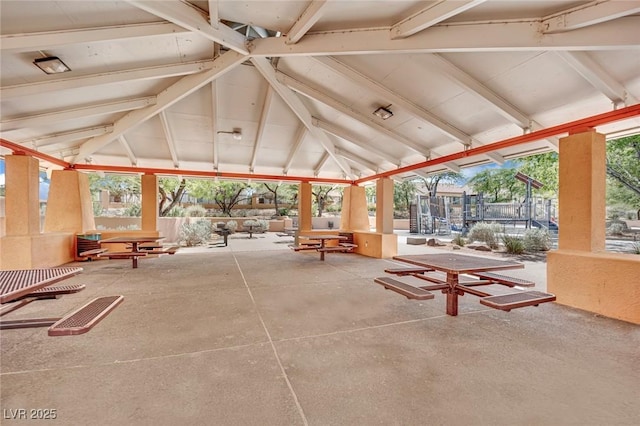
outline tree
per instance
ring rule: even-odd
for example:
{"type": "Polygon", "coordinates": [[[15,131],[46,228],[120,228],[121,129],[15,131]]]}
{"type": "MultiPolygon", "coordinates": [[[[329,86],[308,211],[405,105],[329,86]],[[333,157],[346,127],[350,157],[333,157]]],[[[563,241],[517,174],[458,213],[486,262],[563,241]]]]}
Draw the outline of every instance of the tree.
{"type": "Polygon", "coordinates": [[[450,171],[442,173],[430,175],[426,178],[422,177],[420,178],[422,181],[430,196],[436,196],[439,182],[460,183],[465,179],[462,174],[450,171]]]}
{"type": "Polygon", "coordinates": [[[292,195],[294,191],[291,184],[273,184],[263,183],[264,187],[271,193],[274,195],[274,202],[276,214],[277,216],[281,213],[279,205],[281,200],[286,200],[290,202],[292,195]]]}
{"type": "Polygon", "coordinates": [[[512,201],[516,196],[524,193],[525,189],[519,181],[515,179],[515,170],[511,168],[493,168],[483,170],[470,179],[467,183],[475,192],[481,192],[492,196],[491,202],[505,202],[512,201]]]}
{"type": "Polygon", "coordinates": [[[317,217],[322,217],[322,214],[328,201],[328,194],[335,189],[335,186],[321,185],[313,185],[312,188],[312,193],[314,196],[314,200],[317,206],[317,217]]]}
{"type": "Polygon", "coordinates": [[[417,186],[414,180],[407,180],[400,183],[394,183],[394,206],[396,210],[401,211],[408,211],[411,203],[415,198],[417,191],[417,186]]]}
{"type": "Polygon", "coordinates": [[[544,186],[537,191],[548,197],[555,197],[558,191],[558,167],[559,163],[558,153],[554,152],[539,154],[523,158],[517,161],[521,164],[520,171],[524,174],[541,182],[544,186]]]}
{"type": "Polygon", "coordinates": [[[632,206],[636,208],[640,207],[640,135],[636,135],[607,142],[607,157],[606,170],[609,178],[608,182],[612,190],[610,199],[620,204],[632,206]]]}
{"type": "Polygon", "coordinates": [[[187,183],[184,178],[180,180],[173,178],[160,178],[158,188],[159,186],[159,194],[160,198],[159,205],[159,216],[163,217],[167,215],[171,209],[179,203],[184,195],[187,183]]]}
{"type": "Polygon", "coordinates": [[[225,182],[215,182],[213,186],[213,191],[212,198],[216,204],[225,215],[231,216],[231,210],[240,202],[248,198],[242,196],[243,192],[250,186],[245,183],[224,181],[225,182]]]}

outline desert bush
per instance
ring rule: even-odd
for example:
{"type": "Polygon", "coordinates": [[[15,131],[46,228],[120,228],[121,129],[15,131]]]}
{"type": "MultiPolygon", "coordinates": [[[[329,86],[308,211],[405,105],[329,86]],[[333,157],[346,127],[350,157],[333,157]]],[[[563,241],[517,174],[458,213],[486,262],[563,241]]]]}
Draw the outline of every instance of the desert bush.
{"type": "Polygon", "coordinates": [[[530,252],[539,251],[548,251],[551,247],[551,238],[548,230],[544,229],[527,229],[524,234],[524,239],[523,239],[525,250],[530,252]]]}
{"type": "Polygon", "coordinates": [[[253,232],[265,232],[269,229],[269,225],[268,221],[261,219],[252,219],[244,221],[243,226],[253,226],[253,232]]]}
{"type": "Polygon", "coordinates": [[[631,253],[640,255],[640,243],[634,243],[632,246],[631,253]]]}
{"type": "Polygon", "coordinates": [[[192,205],[187,207],[184,211],[184,216],[189,217],[205,217],[207,212],[205,208],[201,205],[192,205]]]}
{"type": "Polygon", "coordinates": [[[499,224],[491,223],[477,223],[469,230],[468,239],[471,241],[481,241],[486,243],[490,248],[494,249],[498,249],[498,240],[497,235],[501,232],[501,228],[499,224]]]}
{"type": "Polygon", "coordinates": [[[614,222],[607,227],[606,233],[609,235],[615,235],[617,236],[622,235],[625,229],[625,225],[622,224],[622,223],[614,222]]]}
{"type": "Polygon", "coordinates": [[[175,206],[169,210],[165,215],[165,217],[183,217],[184,215],[184,210],[185,209],[180,206],[175,206]]]}
{"type": "Polygon", "coordinates": [[[212,227],[210,221],[206,220],[199,220],[192,223],[185,223],[181,225],[179,238],[181,243],[184,243],[188,247],[190,247],[205,243],[211,238],[212,227]]]}
{"type": "Polygon", "coordinates": [[[226,227],[229,231],[231,235],[232,234],[236,232],[238,225],[237,221],[233,220],[231,220],[226,222],[226,227]]]}
{"type": "Polygon", "coordinates": [[[466,244],[465,240],[462,236],[461,234],[457,234],[453,237],[452,242],[452,243],[462,247],[466,244]]]}
{"type": "Polygon", "coordinates": [[[136,217],[140,217],[142,212],[141,211],[141,205],[139,204],[131,204],[130,206],[126,208],[124,214],[125,216],[136,217]]]}
{"type": "Polygon", "coordinates": [[[523,239],[517,236],[511,236],[506,234],[501,237],[503,243],[505,247],[506,252],[512,254],[521,254],[525,252],[525,247],[523,239]]]}

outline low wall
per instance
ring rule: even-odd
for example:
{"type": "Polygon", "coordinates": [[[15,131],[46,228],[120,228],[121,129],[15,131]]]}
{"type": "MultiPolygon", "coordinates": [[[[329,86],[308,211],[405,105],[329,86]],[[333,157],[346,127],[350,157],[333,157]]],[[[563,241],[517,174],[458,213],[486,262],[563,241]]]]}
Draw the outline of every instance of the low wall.
{"type": "Polygon", "coordinates": [[[397,255],[397,241],[398,239],[396,234],[385,234],[373,232],[355,231],[354,234],[354,243],[359,246],[354,251],[359,254],[370,257],[379,258],[390,258],[397,255]]]}
{"type": "Polygon", "coordinates": [[[596,313],[601,315],[634,323],[640,325],[640,256],[631,254],[595,253],[565,250],[558,250],[547,253],[547,290],[557,296],[557,303],[596,313]]]}
{"type": "Polygon", "coordinates": [[[28,236],[5,236],[0,239],[0,269],[4,270],[19,269],[46,268],[59,266],[74,260],[74,241],[75,235],[72,233],[45,233],[41,234],[28,236]]]}

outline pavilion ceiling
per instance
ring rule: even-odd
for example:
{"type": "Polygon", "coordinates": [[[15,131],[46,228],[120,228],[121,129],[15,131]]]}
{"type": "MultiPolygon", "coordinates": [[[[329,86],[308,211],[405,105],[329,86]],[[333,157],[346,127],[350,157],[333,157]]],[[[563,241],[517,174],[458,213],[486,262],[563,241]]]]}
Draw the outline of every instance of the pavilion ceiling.
{"type": "MultiPolygon", "coordinates": [[[[0,134],[3,139],[71,165],[125,170],[152,169],[227,174],[242,177],[278,176],[349,181],[401,171],[397,177],[453,170],[557,149],[559,134],[487,150],[481,147],[573,121],[638,105],[640,88],[640,1],[296,1],[29,1],[0,1],[1,60],[0,65],[0,134]],[[59,57],[72,71],[47,75],[32,63],[45,55],[59,57]],[[372,113],[381,106],[394,114],[385,120],[372,113]]],[[[596,129],[611,137],[640,132],[638,113],[601,123],[596,129]]],[[[0,156],[13,150],[0,147],[0,156]]],[[[60,167],[44,160],[44,166],[60,167]]]]}

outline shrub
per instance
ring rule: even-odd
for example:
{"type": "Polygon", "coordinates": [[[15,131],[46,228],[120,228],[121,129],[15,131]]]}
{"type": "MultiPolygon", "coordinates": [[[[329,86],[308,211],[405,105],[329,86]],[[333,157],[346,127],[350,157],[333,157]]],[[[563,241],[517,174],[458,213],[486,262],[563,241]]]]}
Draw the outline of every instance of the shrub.
{"type": "Polygon", "coordinates": [[[253,220],[255,219],[252,219],[244,221],[243,226],[253,226],[253,232],[264,232],[268,230],[269,226],[269,225],[268,221],[261,219],[253,220]]]}
{"type": "Polygon", "coordinates": [[[625,228],[625,226],[621,223],[614,222],[609,225],[606,231],[608,235],[618,235],[616,236],[623,235],[625,228]]]}
{"type": "Polygon", "coordinates": [[[226,227],[229,231],[231,235],[232,234],[236,232],[238,224],[237,221],[233,220],[231,220],[226,223],[226,227]]]}
{"type": "Polygon", "coordinates": [[[187,207],[184,211],[184,216],[189,217],[205,217],[206,215],[206,210],[203,206],[199,205],[192,205],[187,207]]]}
{"type": "Polygon", "coordinates": [[[481,223],[476,223],[470,230],[468,235],[468,239],[472,241],[481,241],[486,243],[490,248],[494,249],[498,249],[498,243],[497,234],[500,234],[501,229],[499,224],[481,223]]]}
{"type": "Polygon", "coordinates": [[[101,216],[103,213],[103,209],[101,203],[98,201],[94,201],[92,204],[93,212],[94,216],[101,216]]]}
{"type": "Polygon", "coordinates": [[[183,217],[184,215],[184,210],[185,209],[180,206],[175,206],[169,210],[166,214],[165,217],[183,217]]]}
{"type": "Polygon", "coordinates": [[[523,239],[519,237],[507,235],[506,234],[501,237],[502,241],[505,246],[506,252],[512,254],[520,254],[524,253],[525,249],[525,245],[523,239]]]}
{"type": "Polygon", "coordinates": [[[527,229],[524,234],[524,246],[527,251],[548,251],[551,247],[551,238],[548,230],[544,229],[527,229]]]}
{"type": "Polygon", "coordinates": [[[640,243],[634,243],[632,246],[631,252],[634,254],[636,254],[640,255],[640,243]]]}
{"type": "Polygon", "coordinates": [[[459,246],[463,247],[465,244],[465,240],[462,236],[461,234],[456,234],[452,240],[452,243],[459,246]]]}
{"type": "Polygon", "coordinates": [[[124,214],[125,216],[136,217],[140,217],[141,215],[141,205],[139,204],[133,204],[131,205],[125,209],[124,214]]]}
{"type": "Polygon", "coordinates": [[[179,240],[188,247],[194,246],[207,242],[211,237],[212,228],[209,220],[201,220],[191,223],[186,223],[181,226],[179,240]]]}

